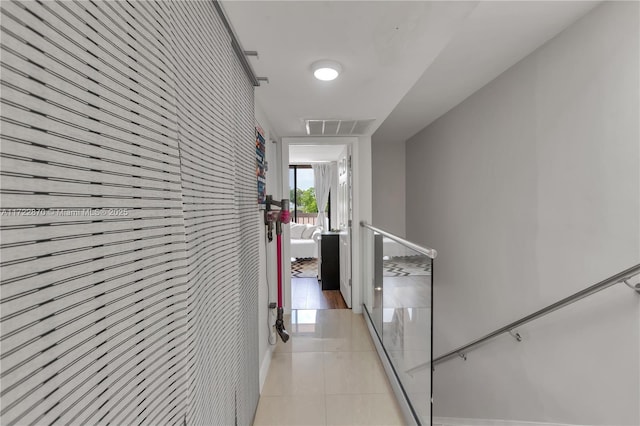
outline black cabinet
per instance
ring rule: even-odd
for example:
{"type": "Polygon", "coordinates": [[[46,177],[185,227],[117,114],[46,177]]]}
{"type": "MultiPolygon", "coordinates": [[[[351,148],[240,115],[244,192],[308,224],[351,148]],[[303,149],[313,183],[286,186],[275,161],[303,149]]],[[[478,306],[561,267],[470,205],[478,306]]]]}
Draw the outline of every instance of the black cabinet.
{"type": "Polygon", "coordinates": [[[320,267],[322,290],[340,290],[340,272],[339,239],[340,235],[336,233],[323,233],[321,236],[321,263],[320,267]]]}

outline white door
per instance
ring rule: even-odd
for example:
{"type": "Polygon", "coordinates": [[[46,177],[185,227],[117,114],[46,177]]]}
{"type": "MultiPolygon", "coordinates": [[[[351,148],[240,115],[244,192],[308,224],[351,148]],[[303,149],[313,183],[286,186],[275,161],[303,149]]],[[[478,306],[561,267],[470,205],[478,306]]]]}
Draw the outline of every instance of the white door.
{"type": "Polygon", "coordinates": [[[338,160],[338,223],[340,231],[340,290],[347,305],[350,309],[352,304],[351,293],[352,284],[351,275],[351,235],[352,213],[352,204],[351,189],[352,185],[351,166],[351,157],[350,146],[346,146],[338,160]]]}

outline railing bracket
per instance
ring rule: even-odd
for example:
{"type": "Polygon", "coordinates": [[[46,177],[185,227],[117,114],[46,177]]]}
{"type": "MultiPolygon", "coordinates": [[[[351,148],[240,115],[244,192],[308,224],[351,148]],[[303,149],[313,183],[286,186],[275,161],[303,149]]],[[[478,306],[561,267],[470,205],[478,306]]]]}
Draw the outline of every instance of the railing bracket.
{"type": "Polygon", "coordinates": [[[636,284],[635,286],[629,283],[630,282],[626,279],[621,282],[623,282],[630,288],[640,294],[640,283],[636,284]]]}
{"type": "Polygon", "coordinates": [[[512,330],[508,332],[510,333],[509,334],[515,339],[519,342],[523,341],[521,336],[517,331],[513,330],[512,330]]]}

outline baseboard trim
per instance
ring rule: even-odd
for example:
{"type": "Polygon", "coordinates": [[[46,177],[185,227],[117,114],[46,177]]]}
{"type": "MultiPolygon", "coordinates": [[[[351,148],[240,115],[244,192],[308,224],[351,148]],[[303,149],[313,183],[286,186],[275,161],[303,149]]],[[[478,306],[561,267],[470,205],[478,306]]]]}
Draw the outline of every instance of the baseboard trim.
{"type": "Polygon", "coordinates": [[[433,426],[587,426],[589,425],[568,424],[540,422],[509,420],[485,419],[457,418],[441,417],[437,417],[433,416],[433,426]]]}
{"type": "Polygon", "coordinates": [[[260,395],[262,392],[262,390],[267,377],[272,357],[274,346],[269,345],[262,360],[259,375],[259,385],[260,395]]]}

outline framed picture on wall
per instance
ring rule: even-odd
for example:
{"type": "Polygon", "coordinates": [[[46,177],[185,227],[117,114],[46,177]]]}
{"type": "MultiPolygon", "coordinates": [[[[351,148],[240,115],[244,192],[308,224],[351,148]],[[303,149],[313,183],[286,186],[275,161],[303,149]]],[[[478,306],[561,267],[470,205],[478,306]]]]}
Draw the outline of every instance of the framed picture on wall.
{"type": "Polygon", "coordinates": [[[260,206],[264,206],[266,201],[266,181],[265,158],[265,151],[266,147],[265,140],[264,131],[260,126],[256,126],[255,132],[256,138],[256,172],[258,195],[258,203],[260,206]]]}

